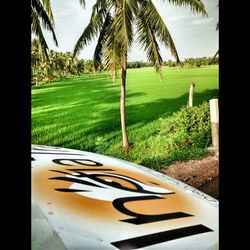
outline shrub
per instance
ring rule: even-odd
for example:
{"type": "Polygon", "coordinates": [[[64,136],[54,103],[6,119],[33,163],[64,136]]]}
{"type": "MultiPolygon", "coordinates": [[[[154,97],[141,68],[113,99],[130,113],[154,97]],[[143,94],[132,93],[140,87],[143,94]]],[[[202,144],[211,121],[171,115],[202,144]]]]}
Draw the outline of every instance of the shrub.
{"type": "Polygon", "coordinates": [[[181,110],[175,113],[170,117],[162,120],[160,129],[159,133],[170,138],[173,138],[176,149],[185,148],[189,146],[194,146],[198,148],[203,148],[208,147],[211,143],[211,132],[210,113],[209,106],[208,102],[204,102],[204,103],[198,106],[191,107],[187,106],[181,108],[181,110]]]}

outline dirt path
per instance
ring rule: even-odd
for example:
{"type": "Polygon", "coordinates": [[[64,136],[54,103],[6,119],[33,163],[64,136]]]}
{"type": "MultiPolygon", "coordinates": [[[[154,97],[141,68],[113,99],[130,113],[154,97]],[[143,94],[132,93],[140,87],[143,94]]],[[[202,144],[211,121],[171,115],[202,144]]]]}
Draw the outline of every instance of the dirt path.
{"type": "Polygon", "coordinates": [[[161,172],[183,182],[200,190],[204,192],[217,199],[219,199],[219,161],[217,156],[210,156],[204,158],[200,160],[193,160],[185,162],[176,163],[162,168],[161,172]]]}

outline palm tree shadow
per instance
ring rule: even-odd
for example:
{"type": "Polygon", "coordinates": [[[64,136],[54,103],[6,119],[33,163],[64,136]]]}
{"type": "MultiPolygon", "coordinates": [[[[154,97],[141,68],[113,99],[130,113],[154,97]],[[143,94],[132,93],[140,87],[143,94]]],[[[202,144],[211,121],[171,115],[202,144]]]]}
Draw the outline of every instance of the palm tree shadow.
{"type": "MultiPolygon", "coordinates": [[[[126,108],[127,119],[126,122],[129,131],[130,127],[138,125],[138,126],[142,127],[160,118],[165,118],[171,116],[174,112],[179,111],[182,106],[187,105],[188,101],[188,94],[184,94],[179,97],[171,99],[160,99],[154,102],[145,103],[141,104],[133,105],[128,105],[126,108]]],[[[118,106],[117,108],[110,110],[104,110],[102,117],[106,118],[95,122],[87,132],[86,130],[86,135],[100,135],[100,130],[103,133],[110,133],[116,131],[120,131],[120,110],[118,106]]],[[[218,89],[211,89],[199,93],[195,93],[194,101],[194,105],[198,105],[210,99],[218,97],[218,89]]],[[[137,95],[141,95],[144,93],[134,93],[132,94],[128,94],[128,97],[134,97],[137,95]]]]}

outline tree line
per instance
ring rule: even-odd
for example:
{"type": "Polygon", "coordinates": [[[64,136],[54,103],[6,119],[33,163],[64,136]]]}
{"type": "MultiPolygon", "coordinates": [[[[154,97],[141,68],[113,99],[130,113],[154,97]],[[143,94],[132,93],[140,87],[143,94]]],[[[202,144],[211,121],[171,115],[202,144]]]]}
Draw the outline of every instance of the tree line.
{"type": "Polygon", "coordinates": [[[73,57],[71,52],[59,52],[52,50],[49,51],[45,57],[44,53],[41,51],[41,47],[39,43],[36,39],[32,39],[31,60],[32,78],[31,85],[38,85],[61,79],[65,79],[73,75],[79,76],[85,73],[92,73],[94,69],[93,60],[88,60],[78,59],[78,57],[73,57]]]}
{"type": "MultiPolygon", "coordinates": [[[[219,57],[217,56],[213,56],[215,57],[209,57],[191,58],[185,58],[183,62],[182,60],[179,64],[179,66],[184,67],[190,68],[193,67],[198,67],[212,65],[218,65],[219,63],[219,57]]],[[[169,60],[168,61],[164,61],[163,64],[165,66],[174,67],[178,66],[178,63],[174,62],[176,61],[169,60]]]]}
{"type": "MultiPolygon", "coordinates": [[[[218,65],[219,63],[219,58],[218,56],[216,57],[208,57],[190,58],[185,58],[184,61],[180,61],[178,64],[176,61],[169,60],[167,61],[163,61],[163,66],[174,67],[178,67],[176,66],[183,67],[188,67],[186,68],[194,67],[198,67],[212,65],[218,65]]],[[[127,67],[128,68],[137,68],[148,67],[152,67],[154,66],[152,62],[134,61],[130,62],[128,62],[127,67]]]]}
{"type": "MultiPolygon", "coordinates": [[[[32,42],[31,58],[32,74],[32,85],[38,85],[62,79],[65,79],[71,76],[80,76],[84,74],[89,74],[98,72],[105,71],[105,65],[101,62],[99,66],[97,71],[94,64],[94,60],[88,59],[89,60],[79,59],[76,55],[74,58],[71,52],[58,52],[51,49],[47,54],[46,59],[41,51],[41,48],[37,39],[33,39],[32,42]]],[[[163,61],[163,66],[174,67],[187,67],[187,68],[218,64],[220,59],[217,57],[202,57],[200,58],[187,58],[183,61],[180,61],[178,65],[176,62],[171,60],[163,61]]],[[[152,62],[136,61],[132,61],[127,63],[127,68],[133,69],[137,68],[148,67],[152,67],[154,66],[152,62]]]]}

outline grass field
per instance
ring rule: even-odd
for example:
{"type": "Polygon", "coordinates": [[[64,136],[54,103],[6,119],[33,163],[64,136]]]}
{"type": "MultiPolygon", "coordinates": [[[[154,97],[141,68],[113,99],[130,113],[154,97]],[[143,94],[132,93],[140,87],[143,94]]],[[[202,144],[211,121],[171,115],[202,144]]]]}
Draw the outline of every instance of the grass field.
{"type": "MultiPolygon", "coordinates": [[[[178,159],[179,156],[171,156],[164,154],[161,143],[156,143],[155,138],[159,129],[160,119],[166,117],[179,110],[182,106],[187,104],[189,87],[191,82],[195,82],[194,105],[200,104],[204,101],[218,97],[218,66],[205,67],[188,69],[163,68],[164,82],[160,81],[159,75],[151,68],[129,69],[127,75],[127,101],[126,105],[127,117],[127,130],[132,149],[128,154],[121,151],[122,138],[120,128],[120,84],[120,78],[114,85],[111,79],[104,74],[86,75],[52,83],[38,87],[32,87],[32,144],[40,144],[65,147],[95,152],[121,158],[154,168],[160,164],[165,164],[178,159]]],[[[182,155],[179,159],[187,159],[204,154],[204,150],[199,153],[182,155]]]]}

